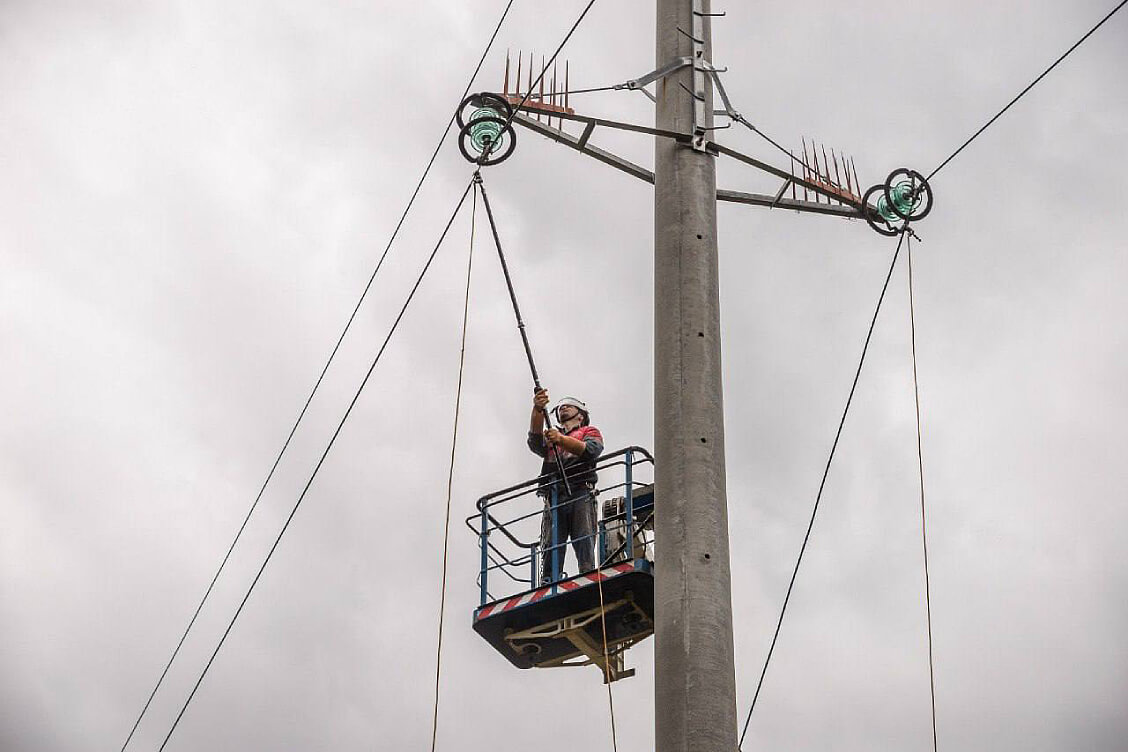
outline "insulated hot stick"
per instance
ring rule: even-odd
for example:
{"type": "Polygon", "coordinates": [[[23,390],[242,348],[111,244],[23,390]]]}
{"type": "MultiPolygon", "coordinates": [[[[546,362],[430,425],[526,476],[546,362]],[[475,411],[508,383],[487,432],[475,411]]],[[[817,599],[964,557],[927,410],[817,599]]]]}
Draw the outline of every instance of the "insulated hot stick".
{"type": "MultiPolygon", "coordinates": [[[[479,171],[473,178],[481,193],[505,279],[533,380],[535,391],[540,391],[542,387],[533,357],[524,322],[520,312],[514,288],[501,245],[490,203],[479,171]]],[[[553,452],[558,471],[563,481],[566,493],[571,495],[571,487],[559,451],[553,452]]],[[[553,424],[547,408],[542,408],[546,427],[552,428],[553,424]]]]}

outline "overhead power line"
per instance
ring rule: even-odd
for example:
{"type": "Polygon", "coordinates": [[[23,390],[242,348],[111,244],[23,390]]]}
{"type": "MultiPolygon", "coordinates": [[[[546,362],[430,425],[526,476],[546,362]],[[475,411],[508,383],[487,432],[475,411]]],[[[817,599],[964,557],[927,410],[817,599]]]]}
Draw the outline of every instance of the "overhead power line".
{"type": "Polygon", "coordinates": [[[742,746],[754,710],[775,648],[801,563],[808,544],[832,463],[859,380],[873,332],[903,243],[908,233],[903,228],[871,320],[850,390],[823,472],[807,529],[792,573],[770,645],[738,744],[738,749],[742,746]]]}
{"type": "MultiPolygon", "coordinates": [[[[531,82],[525,95],[517,105],[512,108],[501,129],[503,131],[509,126],[520,110],[532,96],[533,89],[541,82],[551,66],[593,6],[596,0],[590,0],[586,5],[561,42],[546,63],[542,64],[542,70],[535,80],[531,82]]],[[[490,150],[486,148],[480,158],[479,163],[488,158],[490,150]]]]}
{"type": "Polygon", "coordinates": [[[474,183],[469,181],[431,253],[416,280],[384,340],[311,474],[234,614],[159,749],[164,749],[237,620],[315,479],[375,369],[435,257],[474,183]]]}
{"type": "Polygon", "coordinates": [[[924,475],[923,468],[922,433],[920,411],[920,402],[916,345],[915,312],[911,239],[907,239],[906,244],[912,362],[916,425],[917,433],[917,448],[920,489],[921,530],[923,554],[927,636],[928,647],[933,751],[937,752],[936,702],[935,693],[935,676],[933,654],[933,644],[928,556],[924,475]]]}
{"type": "MultiPolygon", "coordinates": [[[[808,527],[788,587],[769,649],[740,738],[739,747],[743,742],[772,657],[803,555],[808,543],[826,481],[858,381],[875,324],[902,244],[908,234],[903,230],[870,325],[854,379],[823,474],[808,527]]],[[[925,589],[929,654],[929,668],[933,748],[937,749],[934,667],[931,622],[930,587],[928,572],[925,498],[920,428],[919,393],[917,378],[915,341],[915,317],[912,318],[914,395],[916,402],[918,466],[920,476],[921,492],[922,542],[924,547],[925,589]]],[[[1066,58],[1121,9],[1128,4],[1128,0],[1122,0],[1116,6],[960,146],[927,176],[930,180],[1066,58]]],[[[912,284],[911,251],[909,251],[910,314],[912,315],[912,284]]],[[[740,121],[782,150],[779,145],[748,122],[740,121]]]]}
{"type": "MultiPolygon", "coordinates": [[[[121,748],[122,752],[126,749],[164,680],[227,564],[248,523],[281,461],[352,325],[419,193],[455,121],[456,115],[452,114],[421,175],[381,255],[303,406],[300,411],[257,494],[205,592],[194,612],[121,748]]],[[[515,0],[508,1],[474,69],[459,101],[464,98],[472,86],[515,0]]]]}
{"type": "Polygon", "coordinates": [[[1038,83],[1070,54],[1076,49],[1116,13],[1128,4],[1128,0],[1122,0],[1119,4],[1115,7],[1094,26],[1017,95],[1004,107],[929,174],[926,179],[930,180],[944,167],[990,126],[1015,103],[1038,83]]]}
{"type": "Polygon", "coordinates": [[[431,746],[431,752],[436,752],[442,660],[443,633],[448,573],[450,520],[453,491],[453,481],[455,466],[467,336],[469,316],[469,307],[476,226],[477,188],[472,201],[469,247],[461,331],[461,338],[453,422],[451,448],[443,530],[443,546],[440,585],[440,602],[438,616],[433,716],[431,746]]]}

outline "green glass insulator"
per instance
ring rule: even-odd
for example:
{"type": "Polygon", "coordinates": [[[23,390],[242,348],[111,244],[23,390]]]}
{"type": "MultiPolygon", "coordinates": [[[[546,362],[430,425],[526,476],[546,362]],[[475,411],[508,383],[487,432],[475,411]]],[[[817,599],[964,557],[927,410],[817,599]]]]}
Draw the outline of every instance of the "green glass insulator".
{"type": "Polygon", "coordinates": [[[884,195],[880,195],[877,199],[877,213],[888,222],[893,223],[900,221],[900,219],[889,207],[884,195]]]}
{"type": "Polygon", "coordinates": [[[480,153],[484,152],[488,145],[491,151],[495,150],[502,133],[503,129],[501,124],[493,121],[482,121],[483,118],[500,118],[500,113],[494,109],[482,107],[474,111],[470,117],[471,126],[470,133],[470,140],[475,149],[480,153]]]}
{"type": "Polygon", "coordinates": [[[901,181],[891,187],[889,191],[890,196],[894,205],[901,214],[905,216],[912,217],[913,213],[918,209],[922,201],[923,196],[910,181],[901,181]]]}

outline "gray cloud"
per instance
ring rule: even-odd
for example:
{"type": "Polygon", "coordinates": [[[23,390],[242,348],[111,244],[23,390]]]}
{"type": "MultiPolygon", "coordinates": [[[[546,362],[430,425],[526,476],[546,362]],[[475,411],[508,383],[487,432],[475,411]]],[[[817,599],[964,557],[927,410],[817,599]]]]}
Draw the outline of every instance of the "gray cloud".
{"type": "MultiPolygon", "coordinates": [[[[0,392],[0,747],[11,751],[119,746],[255,494],[377,258],[503,4],[114,3],[6,3],[0,6],[0,350],[6,354],[0,392]]],[[[1125,221],[1126,21],[1118,16],[936,178],[937,204],[913,253],[928,501],[940,744],[946,747],[1039,750],[1121,748],[1128,691],[1125,437],[1125,221]]],[[[469,217],[464,214],[168,749],[419,749],[429,740],[443,512],[469,217]]],[[[728,469],[740,710],[746,713],[892,246],[858,223],[723,205],[720,211],[728,469]]],[[[905,261],[891,286],[746,749],[927,748],[929,713],[905,261]]],[[[901,164],[930,170],[1105,11],[1096,0],[1064,5],[733,5],[715,27],[716,57],[739,109],[787,146],[812,136],[855,155],[867,184],[901,164]]],[[[515,158],[486,174],[541,370],[553,392],[582,394],[613,445],[648,444],[667,418],[652,415],[651,188],[524,131],[515,158]]],[[[460,525],[478,495],[536,471],[522,444],[530,385],[481,208],[450,554],[440,744],[474,750],[549,742],[550,747],[608,746],[606,698],[595,671],[516,672],[471,631],[477,541],[460,525]]],[[[138,749],[157,747],[335,426],[470,173],[449,143],[202,620],[134,741],[138,749]]],[[[599,3],[569,46],[573,86],[601,86],[641,74],[654,64],[650,6],[599,3]]],[[[504,48],[551,51],[580,5],[516,3],[479,85],[499,85],[504,48]]],[[[652,654],[649,642],[630,652],[639,675],[614,687],[621,750],[653,749],[652,654]]],[[[646,99],[618,91],[572,100],[581,111],[647,123],[646,99]]],[[[630,134],[596,134],[600,145],[649,164],[653,145],[630,134]]],[[[771,192],[773,182],[722,162],[724,187],[771,192]]],[[[717,138],[774,162],[771,148],[735,128],[717,138]]]]}

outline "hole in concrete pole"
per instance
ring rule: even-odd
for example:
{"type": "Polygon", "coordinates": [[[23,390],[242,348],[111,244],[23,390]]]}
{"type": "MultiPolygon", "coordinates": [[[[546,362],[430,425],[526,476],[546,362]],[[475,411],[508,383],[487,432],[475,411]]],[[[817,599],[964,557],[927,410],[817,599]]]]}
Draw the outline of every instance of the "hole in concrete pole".
{"type": "Polygon", "coordinates": [[[700,440],[701,443],[707,443],[707,439],[705,437],[701,437],[700,440]]]}
{"type": "Polygon", "coordinates": [[[703,239],[703,235],[702,234],[698,234],[697,233],[696,238],[700,240],[703,239]]]}

